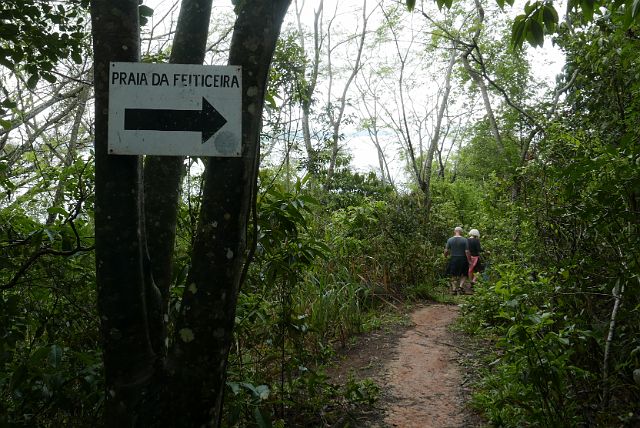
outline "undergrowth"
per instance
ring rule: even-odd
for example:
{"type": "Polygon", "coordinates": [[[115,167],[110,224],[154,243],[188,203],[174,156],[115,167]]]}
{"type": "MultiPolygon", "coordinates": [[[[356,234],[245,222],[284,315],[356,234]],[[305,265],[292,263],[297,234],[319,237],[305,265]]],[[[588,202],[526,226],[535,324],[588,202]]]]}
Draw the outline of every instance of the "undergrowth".
{"type": "Polygon", "coordinates": [[[609,391],[602,377],[602,364],[609,324],[605,322],[593,323],[583,307],[575,306],[583,296],[572,296],[568,299],[559,286],[561,276],[542,275],[511,264],[500,265],[497,280],[480,284],[463,306],[461,325],[463,330],[486,340],[492,352],[483,359],[480,375],[474,386],[473,406],[480,410],[493,426],[510,427],[534,426],[555,427],[590,426],[633,426],[638,421],[637,406],[638,388],[624,368],[636,355],[615,354],[617,370],[606,380],[617,387],[609,402],[603,403],[603,395],[609,391]],[[571,314],[576,308],[582,317],[571,314]]]}

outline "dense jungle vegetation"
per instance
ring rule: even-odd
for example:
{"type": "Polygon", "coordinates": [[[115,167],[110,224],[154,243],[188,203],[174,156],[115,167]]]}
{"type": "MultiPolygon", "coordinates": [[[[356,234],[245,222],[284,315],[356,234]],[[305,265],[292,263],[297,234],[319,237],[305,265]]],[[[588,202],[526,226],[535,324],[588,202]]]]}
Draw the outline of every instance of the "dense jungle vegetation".
{"type": "MultiPolygon", "coordinates": [[[[640,425],[640,51],[639,2],[574,2],[560,18],[551,3],[528,3],[509,17],[493,2],[408,2],[410,7],[387,0],[292,2],[280,32],[269,71],[260,135],[258,186],[252,197],[236,308],[226,371],[220,426],[332,426],[346,421],[353,410],[374,403],[382,385],[357,379],[336,386],[326,374],[326,366],[355,335],[390,325],[402,315],[395,308],[427,299],[448,300],[443,247],[455,225],[480,229],[488,267],[473,296],[464,297],[461,329],[481,339],[488,350],[472,401],[491,426],[579,426],[628,427],[640,425]],[[548,65],[533,54],[552,46],[565,63],[553,82],[540,77],[548,65]],[[361,156],[372,157],[373,167],[355,166],[361,156]]],[[[0,427],[102,426],[112,389],[105,375],[106,322],[96,269],[96,201],[96,125],[89,1],[51,2],[9,0],[0,7],[0,427]]],[[[170,262],[154,267],[153,275],[164,276],[164,347],[194,341],[193,332],[180,325],[198,289],[191,278],[201,216],[207,213],[208,159],[189,157],[177,160],[180,184],[170,262]]],[[[180,4],[164,1],[138,7],[142,62],[176,62],[173,41],[180,4]]],[[[205,64],[225,64],[233,49],[234,22],[245,4],[214,6],[207,34],[205,64]]]]}

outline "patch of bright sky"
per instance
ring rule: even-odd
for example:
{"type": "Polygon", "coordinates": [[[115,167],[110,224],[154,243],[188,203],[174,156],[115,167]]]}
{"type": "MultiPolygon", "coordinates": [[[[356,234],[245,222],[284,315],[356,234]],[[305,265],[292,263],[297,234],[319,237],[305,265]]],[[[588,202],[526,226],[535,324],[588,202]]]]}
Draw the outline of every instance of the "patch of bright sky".
{"type": "MultiPolygon", "coordinates": [[[[564,64],[564,58],[561,52],[551,44],[550,40],[546,40],[543,48],[527,48],[527,54],[534,78],[543,86],[551,88],[555,86],[556,77],[561,71],[564,64]]],[[[353,129],[348,134],[347,148],[353,156],[352,165],[358,170],[364,172],[379,169],[379,163],[376,149],[366,132],[353,129]]],[[[397,148],[386,146],[385,153],[391,166],[392,173],[397,184],[401,184],[405,168],[402,161],[398,159],[397,148]]],[[[509,17],[514,17],[523,12],[524,1],[519,1],[511,8],[505,10],[504,14],[509,17]]],[[[397,139],[393,135],[386,134],[391,141],[397,139]]],[[[346,2],[357,5],[362,3],[357,1],[346,2]]],[[[486,8],[496,8],[494,3],[486,8]]],[[[414,13],[413,21],[415,25],[416,17],[414,13]]],[[[335,2],[326,0],[326,4],[335,2]]],[[[325,5],[325,10],[331,9],[325,5]]],[[[422,19],[419,15],[416,19],[422,19]]],[[[437,80],[436,76],[432,77],[437,80]]]]}
{"type": "MultiPolygon", "coordinates": [[[[342,128],[345,138],[345,147],[353,156],[352,164],[355,169],[364,172],[378,169],[378,159],[377,152],[368,135],[354,124],[350,125],[345,124],[342,128]]],[[[528,49],[528,55],[535,78],[549,87],[554,87],[556,76],[561,70],[564,63],[564,58],[548,39],[543,48],[528,49]]],[[[325,24],[333,15],[334,11],[338,11],[333,26],[337,33],[341,32],[355,34],[362,21],[361,10],[364,0],[324,0],[324,14],[325,24]]],[[[154,15],[146,29],[152,29],[155,37],[170,39],[169,28],[166,24],[159,24],[163,20],[176,20],[179,12],[179,0],[144,0],[145,4],[154,9],[154,15]]],[[[298,0],[297,5],[302,10],[301,17],[303,24],[310,32],[313,27],[314,12],[319,2],[315,0],[298,0]]],[[[397,147],[388,147],[385,151],[393,170],[392,174],[397,177],[401,176],[404,168],[397,156],[397,147]]],[[[213,0],[213,18],[231,14],[233,6],[230,0],[213,0]]],[[[352,59],[353,45],[336,56],[334,66],[344,65],[352,59]]],[[[293,0],[283,28],[287,26],[296,27],[296,2],[293,0]]],[[[519,0],[513,7],[505,11],[505,15],[512,17],[523,12],[524,0],[519,0]]],[[[323,104],[329,98],[326,82],[319,82],[317,96],[323,104]]],[[[344,78],[337,77],[333,82],[333,102],[335,102],[344,82],[344,78]]],[[[370,23],[368,28],[376,28],[383,20],[382,14],[378,13],[370,23]]],[[[381,51],[374,54],[371,58],[388,56],[390,60],[396,55],[391,49],[385,52],[381,51]]],[[[352,84],[348,96],[352,98],[357,97],[355,85],[352,84]]],[[[378,0],[368,0],[367,4],[369,11],[377,4],[378,0]]],[[[429,96],[426,92],[423,96],[414,95],[416,99],[427,100],[429,96]]],[[[415,13],[412,19],[415,23],[423,18],[415,13]]],[[[487,8],[496,8],[495,3],[489,0],[487,8]]],[[[218,58],[216,63],[223,64],[224,58],[218,58]]],[[[396,138],[387,133],[391,141],[396,138]]],[[[434,2],[424,2],[429,5],[434,2]]],[[[357,114],[353,110],[350,114],[357,114]]],[[[338,41],[337,35],[334,44],[338,41]]],[[[426,83],[431,83],[428,78],[426,83]]]]}

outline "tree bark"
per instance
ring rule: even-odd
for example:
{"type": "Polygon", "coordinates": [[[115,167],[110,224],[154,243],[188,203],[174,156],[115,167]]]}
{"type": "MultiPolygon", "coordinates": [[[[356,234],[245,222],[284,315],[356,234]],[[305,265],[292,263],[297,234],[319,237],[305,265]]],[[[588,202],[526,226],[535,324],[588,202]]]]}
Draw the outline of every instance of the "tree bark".
{"type": "Polygon", "coordinates": [[[504,147],[490,101],[487,87],[481,74],[472,67],[469,62],[469,57],[472,53],[474,49],[479,50],[477,42],[484,24],[484,10],[479,0],[474,1],[478,16],[478,20],[475,33],[472,39],[473,43],[468,46],[461,56],[461,59],[465,68],[478,87],[481,93],[489,125],[497,146],[498,152],[502,155],[504,152],[504,147]]]}
{"type": "Polygon", "coordinates": [[[254,197],[259,157],[259,137],[265,89],[271,60],[282,22],[291,0],[264,0],[241,4],[236,22],[231,47],[229,63],[243,67],[242,157],[236,158],[209,158],[206,166],[203,196],[199,221],[192,257],[192,266],[183,298],[172,350],[170,367],[173,416],[173,426],[217,426],[221,413],[228,352],[231,344],[237,300],[245,255],[247,226],[251,203],[254,197]]]}
{"type": "MultiPolygon", "coordinates": [[[[308,159],[308,169],[311,174],[317,174],[318,170],[317,159],[317,154],[311,142],[311,133],[309,120],[310,116],[313,97],[317,83],[318,74],[319,70],[320,54],[322,42],[320,34],[321,28],[321,19],[323,11],[323,0],[320,0],[318,7],[314,12],[314,42],[313,59],[309,81],[302,89],[303,90],[301,106],[302,113],[301,120],[301,124],[303,132],[303,137],[308,159]]],[[[306,49],[300,15],[302,10],[298,10],[296,1],[296,11],[300,42],[302,48],[306,55],[306,49]]]]}
{"type": "MultiPolygon", "coordinates": [[[[409,125],[407,109],[405,99],[405,87],[404,82],[405,70],[409,53],[408,49],[403,53],[401,48],[399,35],[392,23],[390,15],[383,9],[383,13],[387,24],[392,34],[397,56],[400,63],[398,78],[398,84],[399,108],[397,113],[398,117],[397,122],[392,119],[394,129],[399,138],[406,147],[408,155],[408,167],[411,168],[419,188],[424,190],[424,182],[419,165],[418,158],[411,135],[411,129],[409,125]]],[[[391,118],[393,115],[383,104],[383,108],[391,118]]],[[[422,142],[418,140],[420,147],[422,146],[422,142]]],[[[410,42],[413,43],[413,37],[410,42]]]]}
{"type": "Polygon", "coordinates": [[[0,129],[0,137],[2,137],[19,127],[54,105],[67,99],[77,97],[83,89],[85,85],[80,85],[62,94],[61,91],[66,83],[56,87],[55,87],[52,95],[48,97],[48,100],[35,107],[30,111],[21,115],[17,118],[13,119],[9,127],[0,129]]]}
{"type": "MultiPolygon", "coordinates": [[[[146,233],[150,267],[154,283],[161,295],[162,304],[151,314],[152,321],[150,325],[154,348],[159,354],[166,354],[166,321],[168,313],[169,292],[172,280],[174,250],[175,246],[177,216],[182,180],[185,171],[184,156],[147,156],[145,160],[144,181],[146,233]]],[[[212,0],[183,0],[180,11],[169,63],[184,64],[202,64],[205,56],[209,23],[211,16],[212,0]]],[[[152,283],[147,286],[153,288],[152,283]]]]}
{"type": "MultiPolygon", "coordinates": [[[[106,426],[165,427],[219,426],[224,391],[227,355],[231,344],[237,299],[245,258],[247,226],[251,203],[254,199],[259,158],[259,137],[267,76],[281,25],[291,0],[265,0],[239,6],[229,62],[243,67],[242,156],[238,158],[209,158],[206,164],[203,199],[192,255],[192,265],[176,326],[172,349],[166,352],[164,321],[171,273],[169,268],[156,263],[172,263],[176,212],[183,166],[181,158],[149,158],[147,165],[147,210],[154,266],[150,266],[145,237],[141,157],[107,155],[108,85],[109,61],[139,61],[137,0],[94,0],[91,5],[95,59],[96,120],[96,252],[99,313],[101,317],[106,387],[106,426]],[[154,283],[152,269],[161,282],[162,300],[154,283]]],[[[202,62],[211,1],[188,0],[183,4],[180,21],[189,31],[176,36],[174,62],[202,62]]]]}
{"type": "Polygon", "coordinates": [[[602,411],[606,411],[609,403],[610,394],[609,377],[609,362],[611,351],[611,346],[613,342],[613,338],[615,333],[616,319],[622,300],[622,296],[624,293],[624,284],[621,286],[619,282],[613,288],[612,293],[614,300],[614,305],[611,314],[608,333],[605,343],[602,374],[602,386],[603,390],[602,394],[601,405],[602,411]]]}
{"type": "Polygon", "coordinates": [[[497,124],[490,101],[487,87],[481,75],[471,67],[468,58],[471,52],[467,50],[461,57],[465,70],[467,71],[478,87],[481,93],[490,129],[496,142],[496,146],[500,154],[504,154],[504,148],[497,124]]]}
{"type": "Polygon", "coordinates": [[[107,426],[132,426],[135,422],[135,414],[153,372],[155,357],[148,333],[144,274],[143,270],[141,164],[139,156],[116,156],[108,154],[108,89],[109,61],[121,61],[134,62],[139,60],[138,0],[92,0],[91,6],[94,57],[95,105],[95,211],[96,279],[98,290],[98,311],[100,315],[106,391],[105,414],[107,426]]]}
{"type": "MultiPolygon", "coordinates": [[[[63,168],[65,169],[71,166],[76,157],[79,131],[82,120],[90,93],[90,88],[83,84],[76,103],[76,111],[73,122],[71,132],[69,136],[68,148],[63,161],[63,168]]],[[[64,202],[64,191],[66,178],[66,174],[61,177],[57,184],[53,200],[51,207],[60,207],[64,202]]],[[[49,213],[46,220],[45,225],[49,226],[53,225],[57,216],[57,213],[49,213]]]]}
{"type": "MultiPolygon", "coordinates": [[[[331,154],[326,179],[325,187],[329,188],[331,187],[337,159],[339,151],[339,133],[345,111],[348,91],[351,84],[360,70],[361,59],[365,41],[368,19],[366,7],[367,3],[365,0],[363,4],[362,17],[363,15],[363,26],[359,38],[356,59],[351,72],[343,88],[337,116],[334,115],[332,109],[328,109],[329,113],[329,120],[332,128],[331,149],[331,154]]],[[[331,49],[328,49],[327,54],[329,55],[328,62],[330,64],[331,49]]],[[[331,67],[329,71],[331,74],[331,67]]],[[[329,90],[329,96],[331,95],[329,90]]]]}
{"type": "Polygon", "coordinates": [[[356,84],[361,96],[362,103],[361,104],[364,108],[363,116],[371,123],[364,126],[370,138],[376,149],[378,157],[378,166],[380,170],[381,180],[384,184],[389,184],[394,187],[393,178],[389,170],[382,144],[379,138],[380,130],[378,126],[378,122],[379,114],[378,110],[379,102],[376,88],[372,88],[370,80],[364,79],[365,89],[356,84]],[[371,95],[373,99],[373,105],[371,110],[367,101],[367,94],[371,95]]]}
{"type": "Polygon", "coordinates": [[[450,59],[447,68],[445,76],[445,85],[437,115],[435,128],[424,162],[424,174],[423,178],[424,184],[423,190],[425,202],[425,218],[429,219],[432,202],[430,187],[434,154],[439,142],[443,119],[447,108],[449,96],[451,89],[451,78],[453,67],[456,61],[455,43],[453,43],[450,59]]]}

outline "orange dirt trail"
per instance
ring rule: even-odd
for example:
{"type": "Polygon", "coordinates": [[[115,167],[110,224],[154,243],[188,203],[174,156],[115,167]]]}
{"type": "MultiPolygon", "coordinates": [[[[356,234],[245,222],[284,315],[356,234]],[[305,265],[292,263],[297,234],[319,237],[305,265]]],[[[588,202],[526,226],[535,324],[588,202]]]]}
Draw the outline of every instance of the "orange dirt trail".
{"type": "MultiPolygon", "coordinates": [[[[448,328],[459,315],[459,306],[434,303],[419,307],[411,312],[411,326],[404,328],[384,329],[361,336],[356,344],[343,355],[343,361],[329,373],[335,381],[344,382],[350,375],[359,379],[370,378],[380,387],[380,397],[373,410],[352,419],[349,426],[372,428],[474,428],[484,426],[482,419],[467,406],[470,390],[465,384],[470,377],[461,363],[473,358],[474,351],[467,348],[462,334],[452,332],[448,328]]],[[[464,364],[467,368],[476,364],[464,364]]]]}
{"type": "Polygon", "coordinates": [[[414,327],[409,329],[399,340],[394,358],[385,364],[386,386],[394,404],[387,407],[384,422],[386,426],[407,428],[448,427],[469,427],[467,411],[462,402],[461,386],[463,379],[460,367],[457,362],[458,354],[453,336],[447,329],[458,315],[458,306],[434,304],[417,309],[411,316],[414,327]]]}

